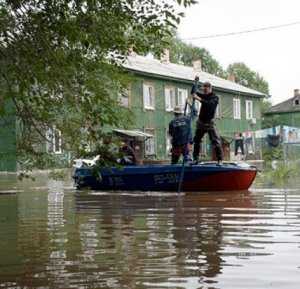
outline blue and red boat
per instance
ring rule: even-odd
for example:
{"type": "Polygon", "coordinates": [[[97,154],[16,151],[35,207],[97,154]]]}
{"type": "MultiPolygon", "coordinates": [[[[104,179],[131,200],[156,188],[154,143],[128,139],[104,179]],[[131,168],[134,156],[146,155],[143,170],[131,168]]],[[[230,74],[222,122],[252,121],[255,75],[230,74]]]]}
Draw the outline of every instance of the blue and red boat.
{"type": "MultiPolygon", "coordinates": [[[[76,169],[74,175],[75,185],[79,188],[90,188],[96,190],[107,190],[152,191],[177,191],[179,185],[182,169],[182,165],[145,165],[143,166],[127,166],[120,168],[107,168],[97,169],[90,167],[82,167],[76,169]]],[[[185,165],[182,183],[182,191],[223,191],[246,190],[250,187],[256,177],[257,171],[256,167],[245,164],[233,163],[225,163],[221,166],[215,163],[208,162],[197,165],[185,165]]]]}

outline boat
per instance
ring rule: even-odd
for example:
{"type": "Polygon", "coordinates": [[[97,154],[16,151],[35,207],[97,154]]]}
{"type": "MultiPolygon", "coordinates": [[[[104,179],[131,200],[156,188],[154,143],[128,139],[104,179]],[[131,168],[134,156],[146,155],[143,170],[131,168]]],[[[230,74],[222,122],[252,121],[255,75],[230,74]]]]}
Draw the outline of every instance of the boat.
{"type": "MultiPolygon", "coordinates": [[[[154,165],[130,166],[106,168],[86,167],[75,168],[74,175],[75,184],[78,189],[86,188],[90,188],[94,190],[115,190],[138,191],[177,191],[182,171],[182,165],[154,165]]],[[[225,163],[221,165],[213,162],[209,162],[196,165],[185,165],[183,174],[181,191],[224,191],[247,190],[253,182],[257,173],[257,167],[243,163],[225,163]]]]}

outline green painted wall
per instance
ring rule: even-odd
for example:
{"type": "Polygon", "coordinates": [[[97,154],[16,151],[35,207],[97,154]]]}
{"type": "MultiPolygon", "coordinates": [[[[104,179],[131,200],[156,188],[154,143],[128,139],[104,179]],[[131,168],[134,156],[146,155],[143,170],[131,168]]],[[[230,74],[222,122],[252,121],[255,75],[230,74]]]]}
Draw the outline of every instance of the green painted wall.
{"type": "MultiPolygon", "coordinates": [[[[173,113],[165,110],[165,87],[170,86],[175,87],[177,92],[177,88],[187,89],[189,94],[192,82],[184,81],[174,81],[166,79],[149,77],[147,76],[136,75],[131,87],[130,94],[130,109],[134,116],[135,121],[131,128],[140,130],[155,129],[156,154],[150,158],[163,159],[169,158],[166,148],[166,140],[168,125],[173,117],[173,113]],[[144,81],[153,83],[155,90],[155,110],[145,110],[143,104],[143,83],[144,81]]],[[[220,118],[216,122],[221,135],[228,137],[233,136],[235,132],[259,129],[261,126],[261,98],[246,96],[241,94],[215,90],[220,98],[220,118]],[[250,124],[250,120],[246,120],[245,100],[253,100],[254,116],[258,122],[254,125],[250,124]],[[233,120],[233,97],[241,99],[241,120],[233,120]]],[[[0,171],[16,171],[17,167],[16,144],[16,119],[13,104],[6,104],[5,117],[0,118],[0,171]]],[[[64,159],[68,155],[64,152],[62,155],[58,155],[58,159],[64,159]]]]}
{"type": "Polygon", "coordinates": [[[289,126],[294,127],[300,127],[300,111],[296,111],[296,112],[274,113],[268,113],[264,115],[264,117],[268,123],[272,124],[275,126],[280,124],[281,125],[289,126]]]}
{"type": "Polygon", "coordinates": [[[5,103],[5,110],[4,108],[5,115],[0,115],[0,171],[4,171],[15,172],[17,169],[16,143],[16,119],[14,107],[11,103],[5,103]]]}
{"type": "Polygon", "coordinates": [[[217,126],[221,134],[225,136],[233,136],[235,132],[241,132],[249,130],[255,130],[261,128],[261,99],[253,97],[245,96],[237,93],[233,94],[224,92],[220,92],[216,91],[217,94],[220,98],[220,103],[221,117],[217,121],[217,126]],[[253,115],[256,120],[256,125],[251,124],[250,120],[246,120],[246,100],[253,100],[253,115]],[[241,119],[233,119],[233,98],[239,98],[241,103],[241,119]]]}
{"type": "MultiPolygon", "coordinates": [[[[156,147],[156,156],[153,158],[161,159],[165,159],[168,157],[166,149],[166,137],[168,125],[173,116],[173,112],[167,112],[165,108],[165,96],[164,92],[165,86],[172,86],[176,88],[183,88],[187,89],[189,94],[191,87],[191,83],[178,82],[169,80],[159,79],[148,77],[137,76],[131,86],[130,101],[130,108],[134,115],[135,118],[134,125],[130,128],[144,130],[150,128],[155,129],[156,147]],[[143,82],[150,82],[155,87],[155,110],[145,110],[143,106],[143,82]]],[[[216,90],[217,95],[220,97],[220,103],[221,117],[217,121],[217,126],[222,136],[233,136],[235,132],[240,132],[250,130],[261,129],[261,98],[226,92],[216,90]],[[246,100],[253,100],[253,114],[257,121],[255,125],[251,124],[249,120],[246,120],[246,100]],[[233,98],[240,98],[241,102],[241,120],[237,120],[233,119],[233,98]]]]}

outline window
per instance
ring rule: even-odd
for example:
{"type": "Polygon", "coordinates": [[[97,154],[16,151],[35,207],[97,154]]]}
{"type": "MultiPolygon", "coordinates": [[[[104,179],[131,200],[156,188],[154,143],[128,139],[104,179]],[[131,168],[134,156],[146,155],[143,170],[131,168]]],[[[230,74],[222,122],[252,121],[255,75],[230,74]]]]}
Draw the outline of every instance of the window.
{"type": "Polygon", "coordinates": [[[250,100],[246,100],[246,119],[249,120],[253,119],[253,102],[250,100]]]}
{"type": "Polygon", "coordinates": [[[53,128],[48,129],[47,133],[46,134],[47,143],[46,144],[47,152],[49,153],[53,153],[58,154],[62,153],[62,142],[61,131],[55,128],[55,126],[53,126],[53,128]]]}
{"type": "Polygon", "coordinates": [[[241,110],[240,99],[236,98],[234,98],[233,101],[233,115],[234,119],[241,119],[241,110]]]}
{"type": "Polygon", "coordinates": [[[130,104],[130,90],[129,86],[126,90],[126,88],[123,88],[119,94],[119,98],[118,99],[121,106],[124,107],[129,108],[130,104]]]}
{"type": "Polygon", "coordinates": [[[183,111],[185,107],[185,103],[188,96],[188,92],[187,89],[182,89],[178,88],[177,102],[176,105],[180,106],[183,111]]]}
{"type": "MultiPolygon", "coordinates": [[[[201,102],[197,100],[195,100],[194,105],[195,103],[195,108],[197,112],[197,114],[198,116],[201,108],[201,102]]],[[[187,112],[189,115],[190,111],[190,105],[188,105],[187,108],[187,112]]]]}
{"type": "Polygon", "coordinates": [[[296,99],[294,103],[295,105],[299,105],[299,99],[296,99]]]}
{"type": "Polygon", "coordinates": [[[176,105],[176,100],[175,89],[171,87],[165,87],[165,101],[166,111],[173,111],[173,110],[176,105]]]}
{"type": "Polygon", "coordinates": [[[155,103],[154,102],[155,95],[154,86],[151,84],[144,83],[143,86],[143,96],[144,108],[147,109],[154,110],[155,103]]]}
{"type": "Polygon", "coordinates": [[[155,155],[155,150],[156,152],[155,145],[155,130],[153,129],[146,129],[145,132],[150,134],[154,136],[149,138],[145,141],[145,154],[146,156],[150,156],[155,155]]]}

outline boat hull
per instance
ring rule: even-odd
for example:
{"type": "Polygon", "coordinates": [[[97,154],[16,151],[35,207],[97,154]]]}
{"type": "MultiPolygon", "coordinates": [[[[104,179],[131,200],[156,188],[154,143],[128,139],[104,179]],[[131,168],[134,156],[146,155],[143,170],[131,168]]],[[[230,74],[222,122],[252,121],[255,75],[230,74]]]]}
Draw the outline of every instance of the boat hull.
{"type": "MultiPolygon", "coordinates": [[[[151,166],[129,166],[121,168],[108,168],[97,170],[90,168],[76,168],[74,175],[75,183],[78,188],[88,187],[95,190],[107,190],[152,191],[177,191],[182,169],[182,165],[153,165],[151,166]]],[[[257,173],[257,169],[251,166],[235,164],[226,164],[219,166],[214,163],[209,163],[200,165],[186,166],[184,169],[184,174],[182,186],[182,191],[222,191],[247,190],[253,182],[257,173]]]]}

